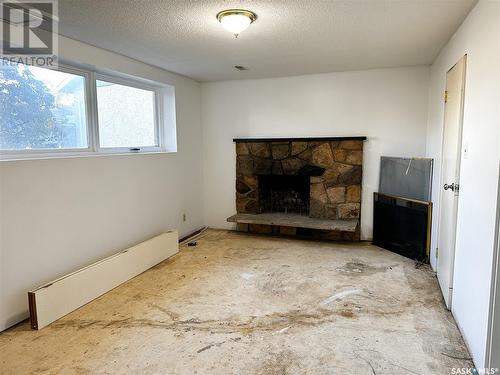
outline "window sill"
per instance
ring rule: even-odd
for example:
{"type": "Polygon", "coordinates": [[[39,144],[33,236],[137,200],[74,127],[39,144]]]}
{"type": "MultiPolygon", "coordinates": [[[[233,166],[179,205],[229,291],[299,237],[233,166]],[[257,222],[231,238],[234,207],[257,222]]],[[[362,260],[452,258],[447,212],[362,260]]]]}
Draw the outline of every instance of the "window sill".
{"type": "Polygon", "coordinates": [[[161,150],[135,151],[134,152],[128,151],[116,151],[112,152],[108,151],[101,152],[83,151],[76,151],[65,152],[63,151],[57,152],[37,153],[39,152],[27,153],[0,153],[0,162],[19,161],[36,160],[59,159],[77,158],[100,157],[120,156],[143,155],[168,154],[177,153],[177,150],[167,150],[163,149],[161,150]]]}

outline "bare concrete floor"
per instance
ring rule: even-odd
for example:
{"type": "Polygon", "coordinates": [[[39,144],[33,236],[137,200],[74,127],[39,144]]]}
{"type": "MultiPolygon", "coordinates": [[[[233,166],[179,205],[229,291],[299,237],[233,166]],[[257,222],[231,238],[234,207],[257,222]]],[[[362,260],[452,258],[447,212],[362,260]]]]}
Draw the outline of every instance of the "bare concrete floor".
{"type": "Polygon", "coordinates": [[[0,335],[0,374],[50,373],[55,374],[106,373],[179,374],[450,374],[453,367],[470,367],[469,355],[451,315],[444,307],[435,277],[427,267],[416,269],[412,261],[373,246],[360,244],[337,244],[258,236],[224,231],[211,231],[193,247],[183,247],[179,254],[42,330],[33,332],[26,321],[0,335]]]}

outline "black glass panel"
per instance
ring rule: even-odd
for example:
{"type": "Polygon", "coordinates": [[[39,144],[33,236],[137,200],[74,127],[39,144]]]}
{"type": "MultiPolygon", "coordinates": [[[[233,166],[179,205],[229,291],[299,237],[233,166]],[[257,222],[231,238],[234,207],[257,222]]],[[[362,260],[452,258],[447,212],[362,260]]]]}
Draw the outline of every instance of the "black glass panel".
{"type": "Polygon", "coordinates": [[[421,261],[426,258],[428,235],[428,219],[430,206],[426,204],[389,197],[382,194],[375,193],[374,200],[374,215],[373,244],[392,251],[409,258],[421,261]]]}

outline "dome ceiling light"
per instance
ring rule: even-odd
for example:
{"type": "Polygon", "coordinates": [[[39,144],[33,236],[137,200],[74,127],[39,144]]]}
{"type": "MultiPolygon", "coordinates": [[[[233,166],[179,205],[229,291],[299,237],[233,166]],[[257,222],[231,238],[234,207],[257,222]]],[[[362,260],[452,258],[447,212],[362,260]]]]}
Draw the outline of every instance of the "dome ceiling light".
{"type": "Polygon", "coordinates": [[[257,15],[251,11],[240,9],[230,9],[219,12],[216,17],[221,24],[221,26],[230,32],[237,38],[240,33],[246,29],[252,23],[257,19],[257,15]]]}

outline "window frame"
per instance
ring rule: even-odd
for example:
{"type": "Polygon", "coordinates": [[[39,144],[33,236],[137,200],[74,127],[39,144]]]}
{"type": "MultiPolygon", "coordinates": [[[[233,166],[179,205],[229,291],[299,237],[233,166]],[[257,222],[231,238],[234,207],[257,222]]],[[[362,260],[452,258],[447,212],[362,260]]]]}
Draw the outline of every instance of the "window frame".
{"type": "Polygon", "coordinates": [[[0,161],[31,159],[42,159],[75,157],[92,156],[164,153],[170,152],[165,148],[166,125],[164,120],[163,103],[164,98],[162,93],[163,85],[150,83],[137,78],[123,77],[118,73],[101,72],[97,70],[86,69],[67,63],[59,63],[57,68],[53,70],[80,76],[84,78],[84,98],[85,103],[87,148],[41,149],[28,149],[8,150],[0,149],[0,161]],[[154,92],[154,104],[155,138],[157,145],[153,146],[139,147],[132,146],[124,147],[100,147],[97,94],[96,80],[101,80],[117,84],[154,92]]]}
{"type": "Polygon", "coordinates": [[[144,152],[153,152],[162,150],[163,140],[163,132],[160,128],[160,124],[162,124],[162,115],[160,97],[161,99],[161,93],[159,88],[154,86],[139,82],[121,78],[113,75],[100,73],[95,73],[92,81],[95,92],[95,122],[97,126],[95,130],[96,134],[96,143],[95,143],[97,152],[106,153],[122,153],[131,152],[135,153],[143,151],[144,152]],[[99,135],[98,106],[97,85],[97,80],[104,81],[111,83],[139,89],[153,92],[154,98],[153,119],[154,117],[154,132],[156,145],[152,146],[138,146],[132,145],[125,147],[101,147],[99,135]],[[136,148],[140,148],[139,151],[130,150],[136,148]]]}
{"type": "Polygon", "coordinates": [[[45,149],[41,148],[33,149],[0,149],[0,155],[2,159],[7,159],[11,156],[24,157],[29,157],[32,155],[45,155],[48,157],[62,152],[70,154],[91,152],[92,150],[90,137],[91,125],[89,121],[89,116],[91,115],[89,99],[90,96],[88,94],[90,89],[89,85],[90,79],[90,72],[71,66],[60,64],[57,70],[61,72],[84,77],[84,96],[86,120],[85,129],[86,127],[87,147],[83,148],[66,148],[62,149],[50,148],[45,149]]]}

